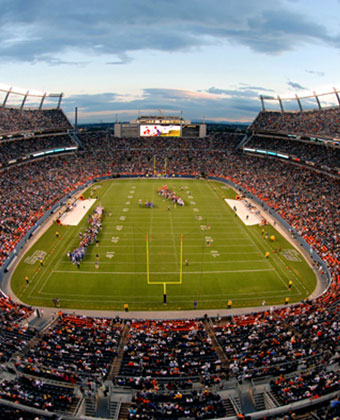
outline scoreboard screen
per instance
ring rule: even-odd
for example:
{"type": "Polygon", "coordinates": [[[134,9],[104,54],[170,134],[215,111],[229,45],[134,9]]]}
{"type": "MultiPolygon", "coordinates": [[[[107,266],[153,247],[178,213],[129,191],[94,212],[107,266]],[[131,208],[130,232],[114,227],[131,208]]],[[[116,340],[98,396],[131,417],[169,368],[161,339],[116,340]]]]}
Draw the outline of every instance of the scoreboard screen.
{"type": "Polygon", "coordinates": [[[158,125],[152,124],[154,125],[141,125],[140,128],[140,136],[145,137],[180,137],[181,133],[181,126],[179,125],[158,125]]]}

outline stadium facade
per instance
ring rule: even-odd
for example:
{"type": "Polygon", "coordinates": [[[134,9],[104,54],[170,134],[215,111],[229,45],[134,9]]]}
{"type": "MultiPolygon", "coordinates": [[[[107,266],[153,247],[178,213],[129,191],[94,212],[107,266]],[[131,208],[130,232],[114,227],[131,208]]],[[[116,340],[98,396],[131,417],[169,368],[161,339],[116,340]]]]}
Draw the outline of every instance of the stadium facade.
{"type": "Polygon", "coordinates": [[[114,130],[115,136],[119,138],[122,137],[196,137],[203,138],[207,135],[206,125],[205,123],[199,124],[194,124],[180,116],[151,115],[149,116],[141,116],[129,123],[115,123],[114,130]]]}

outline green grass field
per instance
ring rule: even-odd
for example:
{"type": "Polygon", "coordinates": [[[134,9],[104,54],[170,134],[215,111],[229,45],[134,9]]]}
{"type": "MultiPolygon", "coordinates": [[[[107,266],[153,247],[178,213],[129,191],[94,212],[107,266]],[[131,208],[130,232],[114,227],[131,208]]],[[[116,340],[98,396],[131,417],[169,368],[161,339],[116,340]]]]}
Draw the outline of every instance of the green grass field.
{"type": "Polygon", "coordinates": [[[263,237],[261,226],[246,227],[225,202],[223,198],[235,198],[235,192],[222,184],[204,180],[152,179],[118,179],[95,184],[83,196],[88,197],[91,190],[98,199],[89,211],[90,215],[98,204],[102,204],[105,209],[98,245],[90,245],[79,269],[67,257],[67,253],[80,245],[79,231],[84,232],[87,227],[87,215],[77,227],[53,225],[32,247],[21,260],[12,277],[11,283],[13,292],[26,304],[44,306],[53,306],[52,298],[59,297],[61,307],[114,310],[122,310],[126,302],[131,310],[184,310],[193,308],[193,302],[197,300],[197,309],[226,308],[229,298],[233,303],[233,307],[260,306],[263,300],[268,304],[282,304],[288,295],[291,303],[306,298],[316,287],[316,279],[312,270],[297,251],[269,225],[264,230],[270,234],[275,234],[276,239],[273,243],[263,237]],[[157,189],[165,184],[184,199],[185,207],[175,207],[158,195],[157,189]],[[154,201],[155,208],[139,208],[138,199],[154,201]],[[41,255],[45,253],[43,266],[32,257],[41,255]],[[163,305],[163,293],[166,288],[167,304],[163,305]],[[95,267],[96,254],[99,254],[99,268],[95,267]],[[288,291],[288,281],[293,280],[292,290],[288,291]],[[272,253],[281,247],[284,252],[272,253]],[[270,251],[270,258],[265,258],[266,251],[270,251]],[[29,276],[29,285],[25,281],[25,276],[29,276]],[[56,230],[61,235],[57,239],[56,230]],[[211,238],[207,247],[207,237],[211,238]],[[184,264],[187,258],[190,265],[184,264]]]}

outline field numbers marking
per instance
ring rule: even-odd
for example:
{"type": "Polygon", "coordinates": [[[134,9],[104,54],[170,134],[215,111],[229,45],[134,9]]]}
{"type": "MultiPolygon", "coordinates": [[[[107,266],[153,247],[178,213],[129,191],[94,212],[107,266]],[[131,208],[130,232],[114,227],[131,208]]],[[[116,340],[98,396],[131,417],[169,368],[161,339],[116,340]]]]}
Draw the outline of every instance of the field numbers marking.
{"type": "Polygon", "coordinates": [[[111,242],[116,244],[117,242],[118,244],[119,238],[120,237],[115,237],[113,236],[111,240],[111,242]]]}
{"type": "Polygon", "coordinates": [[[283,249],[281,252],[282,255],[289,261],[297,262],[301,262],[302,261],[298,252],[294,249],[283,249]]]}
{"type": "Polygon", "coordinates": [[[46,252],[41,250],[37,250],[31,255],[33,256],[28,257],[25,259],[25,263],[29,264],[33,264],[38,261],[42,260],[46,256],[46,252]]]}

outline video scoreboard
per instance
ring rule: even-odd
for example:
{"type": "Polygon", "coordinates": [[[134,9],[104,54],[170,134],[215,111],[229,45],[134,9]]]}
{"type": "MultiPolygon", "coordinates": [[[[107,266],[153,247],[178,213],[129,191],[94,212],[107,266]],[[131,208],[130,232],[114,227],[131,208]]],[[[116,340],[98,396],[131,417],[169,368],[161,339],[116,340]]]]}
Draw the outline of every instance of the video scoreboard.
{"type": "Polygon", "coordinates": [[[120,137],[206,137],[206,124],[193,124],[189,121],[185,120],[181,117],[173,116],[140,116],[138,119],[127,124],[115,123],[115,136],[120,137]]]}
{"type": "Polygon", "coordinates": [[[181,135],[181,126],[179,125],[140,125],[140,136],[145,137],[180,137],[181,135]]]}

